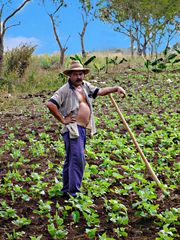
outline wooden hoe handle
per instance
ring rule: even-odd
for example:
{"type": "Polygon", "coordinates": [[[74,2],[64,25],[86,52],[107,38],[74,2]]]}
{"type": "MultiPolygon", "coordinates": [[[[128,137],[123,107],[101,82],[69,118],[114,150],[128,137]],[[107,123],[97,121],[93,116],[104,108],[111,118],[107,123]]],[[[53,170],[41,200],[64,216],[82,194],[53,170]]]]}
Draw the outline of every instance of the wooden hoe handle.
{"type": "Polygon", "coordinates": [[[116,102],[112,96],[111,94],[109,95],[112,103],[116,109],[123,123],[130,135],[135,145],[141,156],[147,167],[147,168],[153,179],[157,184],[161,189],[161,184],[159,180],[154,172],[145,156],[140,147],[131,130],[128,125],[119,108],[116,102]]]}

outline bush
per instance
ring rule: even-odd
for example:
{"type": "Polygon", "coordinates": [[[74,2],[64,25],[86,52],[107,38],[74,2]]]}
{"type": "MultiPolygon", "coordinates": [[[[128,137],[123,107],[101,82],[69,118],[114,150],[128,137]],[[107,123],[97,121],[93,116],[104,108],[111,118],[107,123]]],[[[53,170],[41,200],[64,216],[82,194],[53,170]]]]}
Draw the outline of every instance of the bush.
{"type": "Polygon", "coordinates": [[[35,49],[35,46],[30,46],[26,44],[23,44],[22,46],[15,48],[5,53],[5,74],[7,74],[7,75],[13,72],[17,74],[17,76],[21,78],[24,75],[25,71],[29,65],[30,63],[30,59],[35,49]]]}

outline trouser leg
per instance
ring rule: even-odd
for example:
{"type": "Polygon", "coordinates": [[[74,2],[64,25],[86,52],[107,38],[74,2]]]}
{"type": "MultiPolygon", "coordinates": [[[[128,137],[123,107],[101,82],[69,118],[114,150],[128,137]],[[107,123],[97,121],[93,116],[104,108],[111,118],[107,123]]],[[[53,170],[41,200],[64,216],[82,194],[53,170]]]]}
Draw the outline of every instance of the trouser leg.
{"type": "Polygon", "coordinates": [[[79,137],[75,139],[70,139],[69,137],[69,133],[65,133],[63,136],[65,144],[66,152],[66,158],[63,169],[63,187],[62,191],[67,192],[68,192],[72,195],[76,195],[76,193],[80,191],[79,190],[81,186],[85,167],[85,162],[84,151],[86,139],[86,129],[82,127],[78,126],[79,133],[79,137]]]}
{"type": "Polygon", "coordinates": [[[63,138],[65,146],[66,155],[65,158],[65,162],[64,162],[62,175],[63,181],[63,185],[62,192],[66,193],[67,191],[68,193],[69,187],[69,163],[70,159],[69,161],[70,155],[70,147],[69,134],[68,132],[64,134],[63,133],[63,138]]]}

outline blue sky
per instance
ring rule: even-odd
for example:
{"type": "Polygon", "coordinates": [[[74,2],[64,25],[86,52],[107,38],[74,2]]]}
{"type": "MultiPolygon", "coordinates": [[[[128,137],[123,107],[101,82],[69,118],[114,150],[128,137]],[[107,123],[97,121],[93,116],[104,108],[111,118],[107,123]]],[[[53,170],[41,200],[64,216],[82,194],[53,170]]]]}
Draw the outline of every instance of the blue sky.
{"type": "MultiPolygon", "coordinates": [[[[5,37],[4,45],[6,50],[11,49],[17,46],[22,43],[30,43],[33,45],[37,45],[35,53],[38,54],[43,54],[47,53],[49,54],[59,51],[58,46],[55,40],[50,19],[46,12],[44,8],[38,4],[38,0],[31,0],[23,9],[8,22],[8,26],[20,22],[22,23],[18,26],[13,27],[7,30],[5,37]]],[[[67,44],[68,49],[65,54],[73,54],[81,52],[80,38],[78,33],[82,31],[82,22],[81,13],[78,0],[67,0],[68,7],[60,10],[60,22],[57,29],[63,47],[69,37],[67,44]]],[[[113,31],[113,27],[109,24],[95,20],[89,22],[85,36],[85,47],[86,51],[102,50],[116,48],[130,48],[130,43],[129,38],[120,33],[113,31]]],[[[4,9],[3,20],[15,9],[24,1],[22,0],[12,0],[12,4],[10,4],[4,9]]],[[[47,8],[51,5],[47,6],[47,8]]]]}
{"type": "MultiPolygon", "coordinates": [[[[10,49],[17,46],[23,42],[31,43],[37,45],[35,53],[39,54],[48,53],[53,53],[58,51],[58,46],[54,37],[51,22],[50,24],[50,19],[43,7],[39,5],[37,0],[32,0],[34,1],[28,3],[18,14],[14,16],[8,24],[9,25],[21,22],[21,24],[10,29],[6,32],[5,39],[5,49],[10,49]]],[[[79,7],[78,0],[68,0],[68,7],[60,10],[60,22],[58,28],[58,32],[63,46],[69,37],[67,44],[68,50],[65,52],[68,54],[73,54],[81,52],[80,38],[78,33],[81,32],[82,27],[82,23],[81,12],[79,7]]],[[[95,20],[89,22],[85,36],[85,45],[86,51],[102,50],[106,49],[115,48],[125,48],[129,47],[129,40],[123,35],[114,31],[111,25],[102,23],[101,21],[95,20]]],[[[24,1],[22,0],[17,0],[4,9],[3,20],[10,13],[18,6],[24,1]]]]}

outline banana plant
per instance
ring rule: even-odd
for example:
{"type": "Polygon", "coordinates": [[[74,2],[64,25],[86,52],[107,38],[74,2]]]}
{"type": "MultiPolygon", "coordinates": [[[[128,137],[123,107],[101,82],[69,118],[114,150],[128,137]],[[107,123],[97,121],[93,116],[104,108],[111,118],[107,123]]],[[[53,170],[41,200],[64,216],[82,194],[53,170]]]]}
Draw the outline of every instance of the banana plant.
{"type": "Polygon", "coordinates": [[[180,52],[180,50],[176,49],[175,48],[175,52],[173,53],[168,54],[168,49],[166,48],[163,52],[164,57],[156,58],[155,60],[151,61],[147,59],[146,58],[144,64],[148,72],[148,79],[149,77],[150,70],[151,71],[155,73],[159,73],[166,69],[170,63],[172,66],[173,67],[175,63],[176,63],[180,62],[179,56],[178,55],[180,52]]]}
{"type": "Polygon", "coordinates": [[[108,73],[108,68],[109,64],[114,64],[112,65],[116,66],[123,63],[124,61],[127,62],[127,59],[123,58],[119,61],[119,60],[118,56],[113,57],[115,58],[110,58],[110,60],[107,56],[106,59],[106,73],[108,73]]]}
{"type": "Polygon", "coordinates": [[[83,59],[78,55],[76,53],[74,57],[70,57],[71,60],[78,60],[83,66],[87,66],[88,65],[93,61],[96,59],[96,55],[95,57],[94,55],[90,57],[90,58],[83,62],[83,59]]]}

